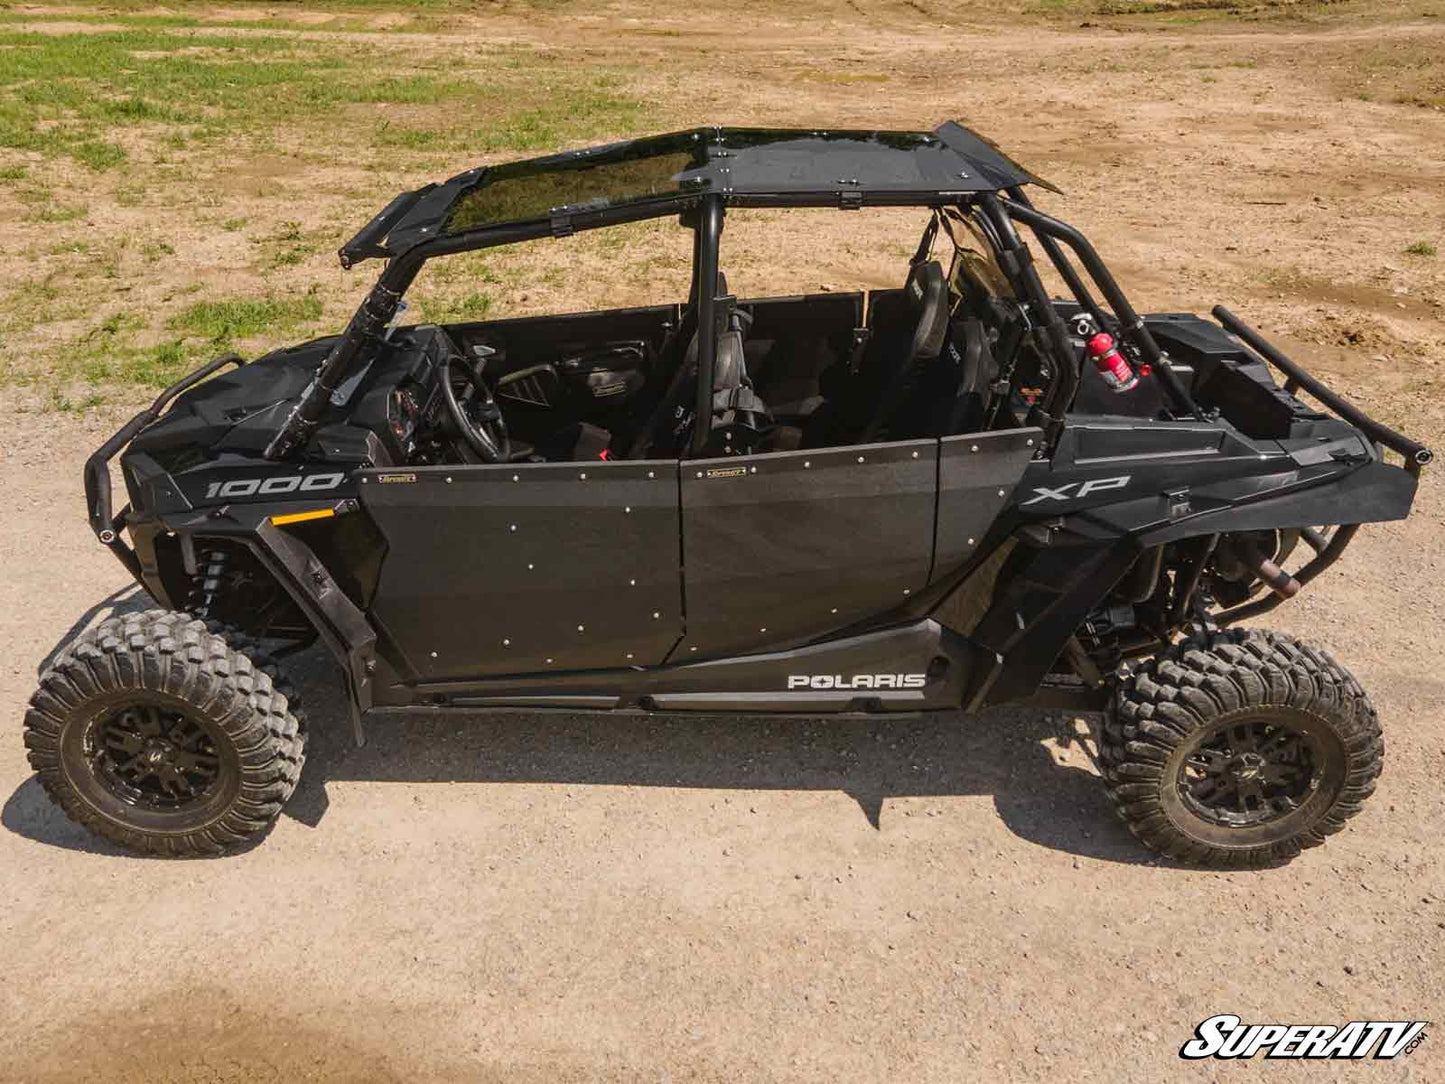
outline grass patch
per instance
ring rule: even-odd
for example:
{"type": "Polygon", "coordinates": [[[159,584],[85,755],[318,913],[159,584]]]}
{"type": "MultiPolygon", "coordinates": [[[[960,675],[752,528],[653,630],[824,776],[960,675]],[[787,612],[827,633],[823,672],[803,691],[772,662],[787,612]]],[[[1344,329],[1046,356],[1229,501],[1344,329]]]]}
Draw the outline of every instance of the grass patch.
{"type": "Polygon", "coordinates": [[[313,292],[296,299],[270,298],[254,300],[202,301],[194,304],[167,322],[168,329],[204,339],[218,345],[272,331],[280,331],[319,319],[322,314],[322,302],[313,292]]]}
{"type": "Polygon", "coordinates": [[[1411,244],[1404,249],[1405,254],[1419,257],[1432,258],[1436,256],[1438,251],[1437,246],[1433,243],[1428,241],[1420,240],[1411,244]]]}
{"type": "Polygon", "coordinates": [[[418,300],[418,310],[423,322],[441,324],[484,320],[491,311],[493,302],[489,296],[475,290],[463,296],[455,298],[427,298],[418,300]]]}

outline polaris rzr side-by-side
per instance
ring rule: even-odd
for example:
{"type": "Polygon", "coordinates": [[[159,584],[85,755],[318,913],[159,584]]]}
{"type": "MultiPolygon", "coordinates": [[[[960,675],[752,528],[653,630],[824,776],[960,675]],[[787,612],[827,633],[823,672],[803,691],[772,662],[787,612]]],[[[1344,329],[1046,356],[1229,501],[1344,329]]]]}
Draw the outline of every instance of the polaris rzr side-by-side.
{"type": "Polygon", "coordinates": [[[1102,713],[1098,760],[1119,814],[1142,842],[1175,859],[1232,867],[1279,863],[1339,829],[1373,791],[1384,749],[1375,711],[1354,678],[1326,652],[1281,635],[1231,627],[1269,611],[1336,562],[1362,523],[1404,518],[1429,451],[1344,402],[1231,313],[1138,315],[1084,236],[1031,204],[1024,186],[1050,187],[967,128],[948,122],[931,133],[704,128],[479,169],[398,196],[340,250],[343,266],[382,257],[385,268],[342,334],[243,361],[228,355],[183,378],[106,442],[84,467],[90,525],[159,607],[106,620],[66,645],[43,675],[25,720],[25,743],[43,786],[72,818],[121,845],[164,856],[224,852],[264,834],[298,783],[307,732],[283,675],[285,655],[320,639],[342,668],[356,740],[397,713],[514,709],[662,713],[901,713],[1028,702],[1102,713]],[[667,216],[692,233],[692,286],[678,304],[455,324],[399,326],[402,297],[429,259],[667,216]],[[739,299],[725,285],[725,216],[763,207],[918,207],[921,237],[896,289],[739,299]],[[1031,236],[1072,297],[1051,299],[1022,235],[1031,236]],[[109,463],[118,453],[129,503],[113,511],[109,463]]]}

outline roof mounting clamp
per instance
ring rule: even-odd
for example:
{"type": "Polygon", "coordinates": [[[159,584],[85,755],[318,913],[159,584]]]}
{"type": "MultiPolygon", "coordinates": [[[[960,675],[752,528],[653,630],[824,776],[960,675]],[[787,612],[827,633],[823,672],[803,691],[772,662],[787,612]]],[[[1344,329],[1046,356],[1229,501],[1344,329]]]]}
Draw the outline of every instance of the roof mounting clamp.
{"type": "Polygon", "coordinates": [[[551,234],[553,238],[560,238],[572,235],[575,231],[572,216],[568,214],[560,214],[554,213],[550,216],[551,234]]]}
{"type": "Polygon", "coordinates": [[[845,190],[839,192],[839,206],[843,209],[861,209],[863,202],[863,192],[856,190],[845,190]]]}

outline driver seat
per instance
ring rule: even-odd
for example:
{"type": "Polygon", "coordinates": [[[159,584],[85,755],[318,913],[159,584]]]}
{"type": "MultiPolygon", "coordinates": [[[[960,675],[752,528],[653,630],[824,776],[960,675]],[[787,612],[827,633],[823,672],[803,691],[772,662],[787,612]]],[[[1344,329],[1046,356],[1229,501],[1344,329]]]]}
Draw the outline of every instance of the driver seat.
{"type": "Polygon", "coordinates": [[[890,346],[887,356],[893,371],[888,375],[877,405],[860,437],[861,442],[907,439],[916,435],[904,409],[913,398],[932,362],[940,357],[948,337],[950,317],[946,276],[939,261],[929,260],[912,265],[904,287],[904,298],[912,318],[912,336],[897,349],[890,346]]]}

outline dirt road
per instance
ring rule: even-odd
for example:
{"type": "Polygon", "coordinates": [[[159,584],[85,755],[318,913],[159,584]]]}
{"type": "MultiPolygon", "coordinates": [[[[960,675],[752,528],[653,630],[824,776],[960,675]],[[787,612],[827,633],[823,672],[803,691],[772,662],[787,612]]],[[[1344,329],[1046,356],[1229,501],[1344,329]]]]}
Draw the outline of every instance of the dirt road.
{"type": "MultiPolygon", "coordinates": [[[[301,679],[315,736],[302,784],[274,833],[254,851],[219,861],[138,860],[98,844],[52,809],[25,764],[18,725],[39,664],[79,619],[143,604],[81,523],[77,473],[105,423],[27,418],[6,447],[0,473],[0,543],[9,573],[0,585],[0,713],[12,723],[0,750],[0,941],[7,979],[0,991],[0,1080],[126,1082],[704,1080],[1174,1079],[1190,1074],[1175,1055],[1199,1020],[1225,1010],[1256,1021],[1437,1018],[1445,1001],[1445,868],[1442,863],[1445,685],[1431,661],[1441,650],[1442,486],[1431,479],[1409,523],[1367,529],[1335,573],[1280,613],[1283,627],[1316,637],[1348,661],[1374,697],[1385,723],[1390,758],[1377,797],[1345,833],[1281,871],[1217,874],[1154,864],[1114,819],[1073,722],[1018,711],[897,723],[806,723],[494,716],[376,726],[365,750],[350,746],[338,680],[326,658],[306,656],[301,679]]],[[[1439,1080],[1445,1052],[1433,1035],[1390,1079],[1439,1080]]],[[[1317,1069],[1268,1065],[1270,1078],[1312,1080],[1317,1069]]]]}
{"type": "MultiPolygon", "coordinates": [[[[0,804],[0,1080],[137,1082],[711,1080],[1114,1080],[1317,1079],[1320,1067],[1267,1063],[1185,1066],[1176,1053],[1200,1019],[1225,1011],[1262,1023],[1431,1018],[1430,1039],[1400,1064],[1336,1066],[1342,1078],[1445,1079],[1445,737],[1445,484],[1429,473],[1410,521],[1366,528],[1338,568],[1277,614],[1275,626],[1322,641],[1355,671],[1381,710],[1389,754],[1377,796],[1343,834],[1279,871],[1215,874],[1154,863],[1113,818],[1075,720],[1018,712],[889,723],[490,716],[376,725],[365,750],[350,745],[336,673],[316,652],[299,661],[314,737],[301,787],[270,838],[246,854],[204,863],[140,860],[98,844],[49,805],[24,761],[19,722],[42,661],[85,623],[144,603],[83,525],[79,464],[126,413],[119,403],[82,416],[35,412],[12,417],[0,455],[0,804]]],[[[967,115],[1072,193],[1051,206],[1088,228],[1143,308],[1194,307],[1234,298],[1361,404],[1439,446],[1443,415],[1434,367],[1444,345],[1440,265],[1399,255],[1415,237],[1442,239],[1442,114],[1337,95],[1330,82],[1382,57],[1440,57],[1434,24],[1324,34],[1250,28],[1174,36],[1081,29],[1010,38],[880,30],[826,64],[780,22],[749,36],[719,30],[696,41],[698,120],[782,122],[785,109],[852,123],[911,124],[967,115]],[[870,70],[890,73],[884,89],[845,81],[870,70]],[[1111,140],[1102,161],[1081,130],[1111,140]]],[[[197,276],[231,274],[229,265],[195,266],[196,226],[173,239],[197,276]]],[[[782,285],[800,286],[782,243],[762,238],[782,285]]],[[[533,41],[553,30],[516,19],[485,31],[533,41]]],[[[645,27],[589,42],[598,49],[635,49],[645,27]]],[[[838,282],[839,266],[824,263],[805,274],[838,282]]],[[[564,46],[590,31],[557,29],[564,46]]]]}

